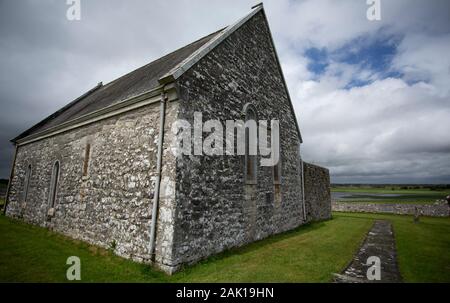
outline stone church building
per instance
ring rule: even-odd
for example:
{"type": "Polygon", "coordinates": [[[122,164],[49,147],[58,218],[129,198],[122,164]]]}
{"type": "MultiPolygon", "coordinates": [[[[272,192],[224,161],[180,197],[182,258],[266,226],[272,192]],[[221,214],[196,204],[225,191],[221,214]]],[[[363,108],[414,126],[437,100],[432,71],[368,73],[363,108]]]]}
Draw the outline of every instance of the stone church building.
{"type": "Polygon", "coordinates": [[[239,21],[160,58],[105,85],[100,84],[12,140],[16,148],[6,200],[5,214],[99,246],[113,249],[116,254],[141,262],[152,263],[168,273],[176,271],[183,264],[190,264],[213,254],[295,228],[307,222],[331,218],[331,209],[328,170],[302,161],[300,153],[301,135],[262,4],[239,21]],[[266,120],[278,119],[280,124],[280,161],[273,167],[257,165],[261,155],[184,155],[176,157],[170,150],[173,133],[170,126],[179,119],[192,122],[194,112],[202,112],[203,119],[234,120],[254,118],[266,120]]]}

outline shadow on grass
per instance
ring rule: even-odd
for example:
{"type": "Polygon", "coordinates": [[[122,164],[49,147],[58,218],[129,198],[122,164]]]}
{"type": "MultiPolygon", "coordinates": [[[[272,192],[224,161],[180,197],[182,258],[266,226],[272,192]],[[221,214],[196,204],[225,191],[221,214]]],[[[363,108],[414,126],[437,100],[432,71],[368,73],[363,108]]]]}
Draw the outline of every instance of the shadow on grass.
{"type": "Polygon", "coordinates": [[[302,235],[325,227],[326,222],[333,220],[333,218],[327,219],[329,220],[310,222],[299,226],[294,229],[277,234],[269,235],[265,238],[249,243],[244,244],[241,246],[229,248],[223,251],[203,259],[192,264],[183,264],[180,269],[174,276],[188,275],[198,267],[212,263],[225,260],[228,258],[239,256],[254,252],[270,245],[302,235]]]}
{"type": "Polygon", "coordinates": [[[153,282],[174,282],[181,281],[184,277],[189,278],[194,271],[207,264],[221,266],[213,263],[233,257],[236,257],[257,251],[281,241],[287,240],[300,235],[315,231],[324,227],[327,221],[309,223],[298,227],[292,230],[274,235],[270,235],[263,239],[238,247],[234,247],[214,255],[208,257],[191,265],[183,265],[179,271],[171,276],[167,275],[158,269],[148,264],[137,263],[116,255],[109,249],[90,244],[80,240],[72,238],[45,228],[27,223],[17,219],[1,216],[0,224],[10,232],[24,235],[31,238],[29,239],[42,237],[44,241],[48,241],[56,245],[54,249],[58,249],[61,245],[71,245],[75,249],[80,249],[84,251],[88,254],[95,257],[100,256],[105,263],[113,266],[120,265],[116,262],[129,262],[134,269],[131,270],[142,275],[136,279],[139,281],[151,280],[153,282]]]}

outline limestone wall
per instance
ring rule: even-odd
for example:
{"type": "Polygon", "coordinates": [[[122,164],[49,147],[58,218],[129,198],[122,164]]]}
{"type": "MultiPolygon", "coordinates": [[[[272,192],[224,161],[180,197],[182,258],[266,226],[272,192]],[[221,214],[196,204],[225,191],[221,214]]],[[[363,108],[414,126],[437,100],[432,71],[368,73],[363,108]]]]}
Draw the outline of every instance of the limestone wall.
{"type": "Polygon", "coordinates": [[[279,119],[281,136],[281,183],[278,195],[273,182],[273,167],[257,166],[257,182],[253,185],[246,185],[244,178],[245,156],[185,156],[177,161],[177,181],[176,185],[177,207],[174,247],[174,260],[178,262],[193,262],[215,253],[297,227],[303,222],[302,218],[301,188],[299,164],[299,140],[294,117],[276,60],[276,55],[271,43],[269,30],[261,11],[235,32],[181,77],[178,84],[180,101],[179,117],[192,123],[194,111],[202,112],[204,121],[209,119],[228,120],[244,120],[244,105],[250,103],[256,108],[258,119],[263,120],[279,119]]]}
{"type": "Polygon", "coordinates": [[[308,221],[317,221],[331,218],[331,203],[330,182],[330,178],[328,169],[308,163],[304,162],[303,167],[304,165],[305,191],[306,212],[308,221]]]}
{"type": "MultiPolygon", "coordinates": [[[[154,104],[91,124],[77,129],[19,147],[16,160],[7,209],[8,216],[22,219],[27,222],[46,227],[74,238],[81,239],[90,243],[114,249],[117,254],[140,261],[148,260],[149,233],[152,216],[151,212],[156,173],[156,162],[159,115],[159,104],[154,104]],[[57,191],[54,217],[48,217],[50,183],[54,161],[60,161],[60,176],[57,191]],[[23,195],[26,167],[32,164],[32,172],[27,200],[23,202],[23,195]],[[87,142],[91,145],[90,158],[87,177],[82,175],[87,142]]],[[[170,263],[172,247],[173,196],[161,199],[156,248],[157,261],[161,263],[170,263]]],[[[167,185],[173,184],[174,168],[170,161],[171,153],[167,150],[169,142],[165,142],[164,158],[168,161],[163,164],[163,179],[167,185]]],[[[170,123],[177,109],[176,103],[170,103],[168,107],[166,132],[168,132],[170,123]]]]}

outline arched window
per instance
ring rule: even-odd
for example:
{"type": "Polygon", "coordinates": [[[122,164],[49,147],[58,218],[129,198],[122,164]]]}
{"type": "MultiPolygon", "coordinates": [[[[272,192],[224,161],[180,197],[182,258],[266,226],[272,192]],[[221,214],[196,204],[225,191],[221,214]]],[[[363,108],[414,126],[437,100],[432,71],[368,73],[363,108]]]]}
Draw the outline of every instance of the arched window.
{"type": "Polygon", "coordinates": [[[247,104],[244,108],[245,118],[245,179],[246,183],[255,183],[257,180],[257,142],[258,138],[257,131],[257,116],[256,109],[251,104],[247,104]]]}
{"type": "Polygon", "coordinates": [[[26,202],[28,194],[29,186],[32,172],[32,168],[31,164],[29,164],[26,171],[24,187],[23,198],[23,202],[26,202]]]}
{"type": "Polygon", "coordinates": [[[59,181],[60,165],[59,161],[56,161],[53,166],[51,181],[50,187],[49,198],[49,204],[52,209],[55,205],[55,203],[57,195],[57,190],[59,181]]]}

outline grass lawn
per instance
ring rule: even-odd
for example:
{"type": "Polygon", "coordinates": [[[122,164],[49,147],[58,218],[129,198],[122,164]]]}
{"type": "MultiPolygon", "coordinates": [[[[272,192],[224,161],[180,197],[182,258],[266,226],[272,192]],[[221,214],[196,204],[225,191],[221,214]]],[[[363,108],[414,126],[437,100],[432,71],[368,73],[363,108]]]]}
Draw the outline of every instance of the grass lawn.
{"type": "Polygon", "coordinates": [[[376,218],[387,218],[393,222],[397,241],[400,267],[402,274],[406,281],[433,281],[450,282],[450,218],[422,218],[420,224],[414,224],[411,217],[406,216],[334,213],[332,220],[315,223],[239,248],[228,251],[191,266],[172,276],[168,276],[153,269],[149,266],[132,262],[113,255],[108,251],[50,232],[45,229],[28,225],[0,216],[0,281],[12,281],[65,282],[66,260],[69,256],[78,256],[81,260],[81,276],[83,282],[95,281],[100,282],[231,282],[329,282],[332,278],[332,273],[339,272],[347,265],[376,218]]]}
{"type": "Polygon", "coordinates": [[[393,223],[394,231],[397,247],[398,262],[403,279],[407,282],[450,282],[450,218],[443,218],[421,217],[419,223],[415,225],[411,216],[375,214],[343,213],[335,214],[335,216],[350,218],[357,220],[387,219],[393,223]]]}

